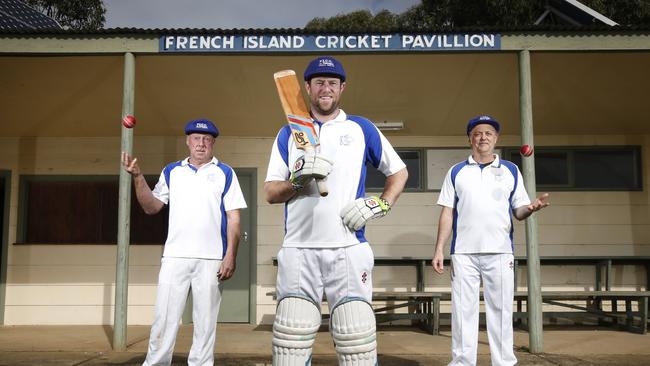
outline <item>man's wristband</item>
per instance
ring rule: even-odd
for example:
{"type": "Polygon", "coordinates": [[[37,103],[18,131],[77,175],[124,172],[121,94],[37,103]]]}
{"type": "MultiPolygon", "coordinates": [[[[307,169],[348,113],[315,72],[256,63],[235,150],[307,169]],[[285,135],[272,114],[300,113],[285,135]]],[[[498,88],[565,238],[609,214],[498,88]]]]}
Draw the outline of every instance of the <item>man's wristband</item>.
{"type": "Polygon", "coordinates": [[[388,201],[383,198],[380,197],[379,200],[380,200],[382,204],[382,208],[384,212],[384,216],[385,215],[390,211],[391,207],[391,206],[388,201]]]}
{"type": "Polygon", "coordinates": [[[294,192],[298,192],[304,188],[304,186],[293,182],[291,182],[292,189],[294,192]]]}

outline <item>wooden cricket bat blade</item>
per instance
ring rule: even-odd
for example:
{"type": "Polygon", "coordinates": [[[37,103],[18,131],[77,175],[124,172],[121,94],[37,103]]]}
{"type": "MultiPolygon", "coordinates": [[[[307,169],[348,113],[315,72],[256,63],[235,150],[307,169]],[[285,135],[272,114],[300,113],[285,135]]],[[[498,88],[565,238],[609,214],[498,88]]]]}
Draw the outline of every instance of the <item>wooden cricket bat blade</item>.
{"type": "MultiPolygon", "coordinates": [[[[280,100],[288,122],[292,135],[296,147],[307,152],[314,152],[319,143],[319,138],[316,132],[313,121],[303,97],[299,81],[294,70],[284,70],[274,73],[274,78],[280,100]]],[[[316,182],[321,196],[328,196],[328,191],[327,186],[324,179],[317,179],[316,182]]]]}

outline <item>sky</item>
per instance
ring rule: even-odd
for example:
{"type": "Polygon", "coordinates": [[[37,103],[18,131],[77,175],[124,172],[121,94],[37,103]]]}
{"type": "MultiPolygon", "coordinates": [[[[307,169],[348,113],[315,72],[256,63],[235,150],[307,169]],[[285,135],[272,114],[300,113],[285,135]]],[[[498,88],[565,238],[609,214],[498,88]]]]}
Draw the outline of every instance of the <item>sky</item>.
{"type": "Polygon", "coordinates": [[[106,16],[105,28],[219,28],[223,29],[270,28],[303,28],[313,17],[328,17],[357,10],[367,9],[373,14],[385,9],[395,13],[400,13],[415,5],[419,4],[421,0],[328,0],[324,1],[304,0],[103,0],[106,7],[106,16]]]}

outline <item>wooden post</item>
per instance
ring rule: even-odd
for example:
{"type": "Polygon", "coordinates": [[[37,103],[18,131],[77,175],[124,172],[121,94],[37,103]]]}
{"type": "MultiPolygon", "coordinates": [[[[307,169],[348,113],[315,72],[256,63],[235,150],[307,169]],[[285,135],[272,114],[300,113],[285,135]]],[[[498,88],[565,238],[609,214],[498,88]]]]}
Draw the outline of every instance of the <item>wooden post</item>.
{"type": "MultiPolygon", "coordinates": [[[[119,169],[120,173],[119,182],[118,230],[117,243],[116,272],[114,317],[113,342],[113,349],[117,351],[126,351],[127,316],[128,302],[128,279],[129,257],[130,225],[131,190],[131,175],[122,168],[120,159],[119,169]]],[[[122,109],[122,118],[128,115],[133,115],[134,107],[135,61],[134,55],[128,51],[124,58],[123,102],[122,109]]],[[[133,130],[122,126],[121,139],[121,151],[132,154],[133,138],[133,130]]]]}
{"type": "MultiPolygon", "coordinates": [[[[528,279],[528,299],[527,304],[529,335],[529,348],[531,353],[543,353],[543,326],[540,269],[540,264],[538,248],[537,221],[534,213],[526,221],[526,236],[528,279]]],[[[530,62],[530,52],[522,49],[519,53],[519,78],[520,100],[521,143],[534,147],[533,135],[532,100],[530,62]]],[[[532,200],[537,197],[536,188],[534,154],[529,157],[522,157],[522,173],[526,189],[532,200]]]]}

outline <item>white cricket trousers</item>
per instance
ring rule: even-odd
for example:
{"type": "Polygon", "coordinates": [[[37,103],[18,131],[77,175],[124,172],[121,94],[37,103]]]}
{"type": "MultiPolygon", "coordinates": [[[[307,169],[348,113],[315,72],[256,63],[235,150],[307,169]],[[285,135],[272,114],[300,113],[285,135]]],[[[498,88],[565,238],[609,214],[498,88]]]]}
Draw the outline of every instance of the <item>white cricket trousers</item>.
{"type": "Polygon", "coordinates": [[[277,256],[278,262],[278,272],[276,284],[277,296],[279,300],[292,295],[297,295],[309,298],[316,304],[321,304],[324,292],[331,310],[342,301],[351,298],[360,298],[370,303],[372,302],[372,272],[374,264],[374,256],[369,243],[360,243],[348,247],[332,248],[303,248],[285,247],[281,248],[277,256]]]}
{"type": "Polygon", "coordinates": [[[193,337],[192,344],[188,358],[188,365],[195,366],[202,366],[213,365],[216,333],[216,325],[221,299],[222,285],[218,279],[217,274],[222,262],[221,260],[163,257],[161,263],[158,285],[154,319],[151,330],[148,351],[144,366],[170,365],[179,325],[185,305],[190,285],[192,290],[193,307],[192,311],[193,327],[193,337]]]}
{"type": "Polygon", "coordinates": [[[477,357],[479,314],[479,291],[482,278],[485,305],[486,319],[492,366],[498,366],[515,365],[517,361],[513,349],[513,323],[512,311],[513,307],[514,273],[513,269],[514,259],[513,254],[453,254],[451,267],[452,284],[452,360],[448,365],[459,366],[476,365],[477,357]]]}

